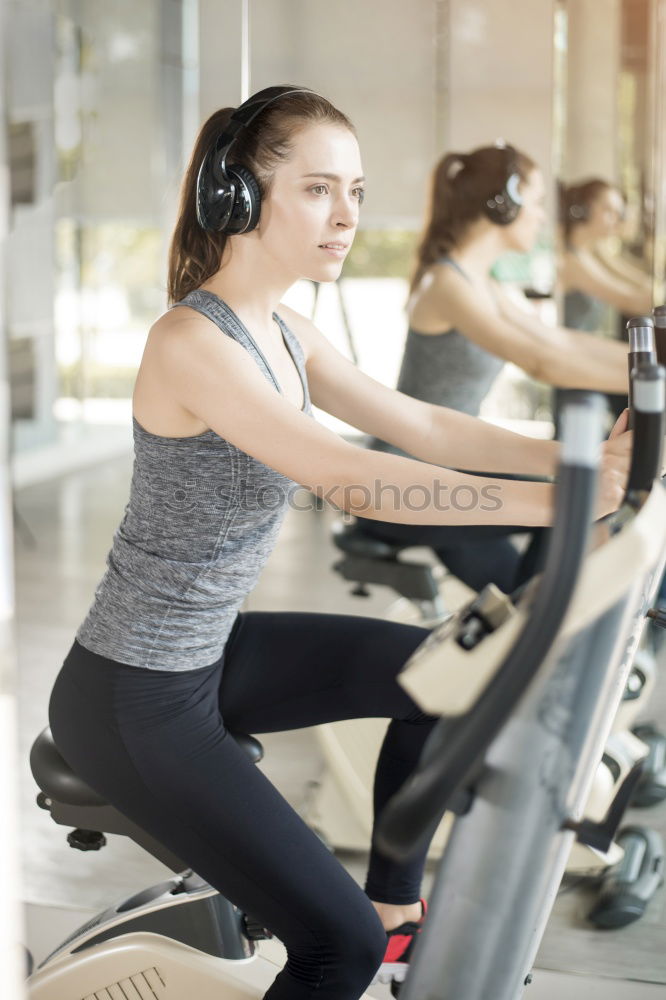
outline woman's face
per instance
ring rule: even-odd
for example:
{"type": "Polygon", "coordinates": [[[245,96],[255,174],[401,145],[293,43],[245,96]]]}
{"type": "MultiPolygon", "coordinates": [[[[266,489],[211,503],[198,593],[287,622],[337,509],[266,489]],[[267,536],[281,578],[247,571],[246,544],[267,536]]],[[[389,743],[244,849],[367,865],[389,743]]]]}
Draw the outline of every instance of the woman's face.
{"type": "Polygon", "coordinates": [[[589,205],[587,222],[589,234],[597,239],[602,239],[618,233],[624,216],[625,205],[622,196],[616,188],[606,188],[598,194],[589,205]]]}
{"type": "Polygon", "coordinates": [[[257,231],[264,250],[294,278],[303,277],[318,281],[333,281],[338,277],[355,235],[363,193],[364,181],[358,144],[354,135],[344,127],[331,124],[317,124],[304,127],[292,137],[292,152],[290,158],[276,168],[269,193],[262,205],[260,222],[257,231]]]}
{"type": "Polygon", "coordinates": [[[545,186],[542,173],[538,168],[534,168],[520,185],[520,192],[523,199],[523,203],[515,221],[504,228],[504,232],[508,241],[508,249],[524,253],[532,250],[546,219],[545,206],[545,186]]]}

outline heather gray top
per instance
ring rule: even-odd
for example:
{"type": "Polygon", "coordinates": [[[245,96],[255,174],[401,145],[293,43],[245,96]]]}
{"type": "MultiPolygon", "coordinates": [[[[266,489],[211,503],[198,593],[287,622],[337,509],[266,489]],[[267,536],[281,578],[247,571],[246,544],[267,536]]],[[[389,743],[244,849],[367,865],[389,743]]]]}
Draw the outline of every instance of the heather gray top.
{"type": "Polygon", "coordinates": [[[564,294],[564,325],[569,328],[590,332],[597,332],[603,327],[607,312],[607,307],[602,301],[591,295],[579,290],[572,290],[564,294]]]}
{"type": "MultiPolygon", "coordinates": [[[[454,328],[444,333],[431,335],[422,334],[410,328],[406,340],[397,387],[399,391],[420,400],[443,406],[476,416],[483,400],[504,365],[504,361],[473,342],[462,332],[454,328]]],[[[369,446],[374,449],[399,454],[406,454],[396,447],[378,439],[373,439],[369,446]]],[[[447,256],[438,262],[451,266],[467,277],[457,263],[447,256]]]]}
{"type": "MultiPolygon", "coordinates": [[[[211,430],[185,438],[169,438],[149,433],[133,420],[135,457],[129,500],[107,559],[107,569],[96,591],[93,603],[77,634],[78,641],[89,650],[122,663],[152,669],[186,670],[211,665],[220,657],[239,608],[254,586],[276,540],[293,481],[250,456],[211,430]]],[[[188,294],[180,303],[200,311],[249,352],[267,379],[281,392],[277,379],[246,327],[223,301],[212,293],[199,290],[188,294]]],[[[279,316],[273,315],[302,380],[305,413],[311,414],[303,353],[298,341],[279,316]]]]}

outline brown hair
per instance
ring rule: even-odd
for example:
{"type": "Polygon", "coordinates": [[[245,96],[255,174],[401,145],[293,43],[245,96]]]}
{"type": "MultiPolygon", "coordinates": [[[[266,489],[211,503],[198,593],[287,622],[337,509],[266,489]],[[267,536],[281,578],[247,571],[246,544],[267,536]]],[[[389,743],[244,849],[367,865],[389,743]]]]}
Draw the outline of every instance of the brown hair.
{"type": "MultiPolygon", "coordinates": [[[[213,113],[203,125],[195,143],[192,155],[182,183],[178,218],[170,244],[168,278],[168,304],[179,301],[189,292],[197,288],[219,269],[228,236],[222,233],[204,231],[198,224],[196,213],[196,187],[199,168],[205,155],[229,124],[234,108],[223,108],[213,113]]],[[[330,123],[346,128],[356,134],[351,121],[328,101],[315,93],[300,92],[285,94],[261,111],[250,125],[239,133],[230,152],[228,164],[239,163],[251,170],[257,180],[262,198],[268,196],[275,167],[290,157],[293,138],[297,131],[309,124],[330,123]]]]}
{"type": "Polygon", "coordinates": [[[416,288],[427,269],[442,256],[447,254],[453,249],[468,226],[482,216],[485,201],[503,189],[511,173],[516,172],[524,182],[537,164],[526,155],[509,146],[495,145],[476,149],[467,154],[449,153],[440,160],[433,171],[428,219],[417,249],[417,261],[410,287],[410,293],[416,288]]]}
{"type": "Polygon", "coordinates": [[[574,228],[588,219],[590,207],[597,198],[606,191],[614,189],[614,185],[600,178],[592,178],[584,181],[568,185],[560,184],[558,189],[559,211],[559,219],[564,231],[565,244],[568,241],[574,228]]]}

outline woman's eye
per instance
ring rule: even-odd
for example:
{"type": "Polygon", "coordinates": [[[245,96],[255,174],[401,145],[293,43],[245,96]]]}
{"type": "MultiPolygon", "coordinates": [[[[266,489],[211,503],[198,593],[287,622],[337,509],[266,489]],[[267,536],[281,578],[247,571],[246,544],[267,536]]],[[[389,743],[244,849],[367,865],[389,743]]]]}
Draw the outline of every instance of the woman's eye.
{"type": "Polygon", "coordinates": [[[327,193],[327,186],[323,184],[313,185],[310,190],[316,194],[323,194],[327,193]]]}
{"type": "Polygon", "coordinates": [[[357,188],[353,191],[360,205],[362,204],[365,196],[365,192],[364,188],[357,188]]]}

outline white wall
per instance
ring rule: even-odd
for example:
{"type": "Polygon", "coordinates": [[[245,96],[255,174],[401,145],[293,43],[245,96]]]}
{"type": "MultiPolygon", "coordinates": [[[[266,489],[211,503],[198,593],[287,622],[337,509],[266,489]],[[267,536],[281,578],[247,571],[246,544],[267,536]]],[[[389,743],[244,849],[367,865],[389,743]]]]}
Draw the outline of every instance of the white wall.
{"type": "Polygon", "coordinates": [[[54,215],[55,153],[53,139],[53,15],[50,4],[44,0],[9,0],[6,38],[7,92],[6,113],[9,121],[18,124],[30,123],[34,133],[35,165],[34,201],[30,204],[18,204],[11,213],[7,242],[6,273],[7,321],[10,339],[26,338],[32,343],[36,381],[34,418],[17,421],[14,430],[14,447],[18,449],[51,440],[56,432],[51,410],[55,392],[53,304],[54,288],[54,250],[53,235],[54,215]]]}
{"type": "MultiPolygon", "coordinates": [[[[12,523],[9,466],[9,388],[7,380],[7,353],[8,335],[3,282],[0,292],[0,801],[2,805],[2,819],[0,823],[0,856],[3,860],[3,890],[0,896],[0,994],[4,1000],[20,1000],[24,995],[22,979],[22,956],[19,949],[23,933],[23,924],[19,907],[20,889],[19,883],[17,765],[16,703],[16,667],[14,637],[14,592],[12,523]]],[[[0,273],[4,274],[7,250],[9,194],[9,177],[6,141],[7,114],[4,72],[7,54],[5,33],[7,8],[6,0],[0,0],[0,125],[0,273]]]]}
{"type": "MultiPolygon", "coordinates": [[[[430,0],[335,0],[255,0],[250,4],[251,92],[276,83],[302,84],[321,92],[352,119],[358,131],[365,173],[368,179],[363,215],[364,225],[420,225],[423,205],[423,188],[430,168],[438,152],[435,140],[435,3],[430,0]]],[[[201,119],[218,107],[238,103],[240,92],[240,2],[202,0],[200,10],[201,56],[201,119]]]]}
{"type": "MultiPolygon", "coordinates": [[[[423,217],[428,176],[436,160],[450,147],[467,149],[503,136],[521,146],[549,170],[552,120],[552,0],[388,0],[253,0],[250,4],[251,92],[274,83],[302,83],[322,92],[351,117],[358,129],[368,186],[363,225],[405,225],[419,227],[423,217]]],[[[219,106],[238,103],[240,91],[240,0],[201,0],[201,119],[219,106]]]]}
{"type": "Polygon", "coordinates": [[[620,23],[621,0],[605,0],[601,17],[598,0],[571,0],[567,5],[568,29],[567,77],[567,122],[564,167],[564,179],[571,181],[597,176],[618,180],[617,106],[620,59],[620,23]]]}
{"type": "Polygon", "coordinates": [[[553,106],[553,0],[449,0],[448,79],[446,138],[450,149],[464,151],[503,138],[535,159],[544,171],[547,182],[551,177],[553,106]]]}

